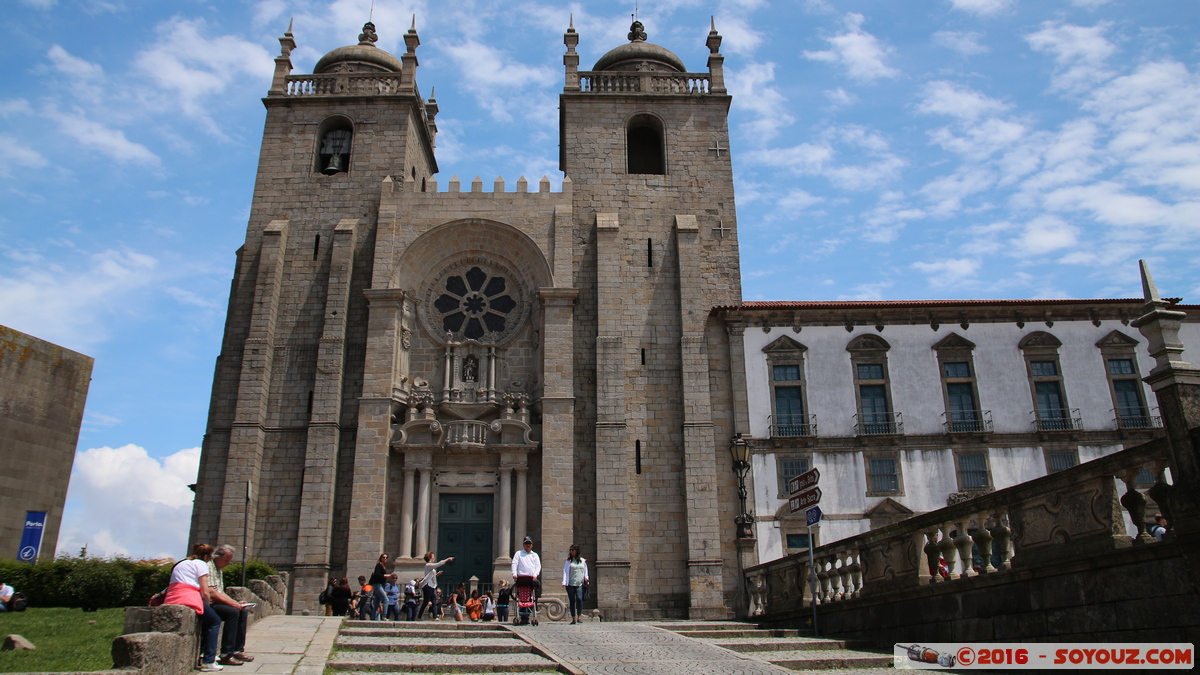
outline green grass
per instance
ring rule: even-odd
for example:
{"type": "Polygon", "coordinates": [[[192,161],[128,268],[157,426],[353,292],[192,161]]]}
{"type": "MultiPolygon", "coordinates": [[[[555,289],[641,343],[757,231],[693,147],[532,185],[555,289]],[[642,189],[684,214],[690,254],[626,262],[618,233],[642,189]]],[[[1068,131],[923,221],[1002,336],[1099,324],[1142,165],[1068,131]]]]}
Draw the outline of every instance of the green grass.
{"type": "Polygon", "coordinates": [[[24,613],[8,612],[0,614],[0,636],[19,634],[34,644],[36,650],[0,651],[0,673],[107,670],[112,667],[111,651],[113,639],[122,633],[124,622],[124,608],[113,608],[90,612],[69,608],[30,608],[24,613]]]}

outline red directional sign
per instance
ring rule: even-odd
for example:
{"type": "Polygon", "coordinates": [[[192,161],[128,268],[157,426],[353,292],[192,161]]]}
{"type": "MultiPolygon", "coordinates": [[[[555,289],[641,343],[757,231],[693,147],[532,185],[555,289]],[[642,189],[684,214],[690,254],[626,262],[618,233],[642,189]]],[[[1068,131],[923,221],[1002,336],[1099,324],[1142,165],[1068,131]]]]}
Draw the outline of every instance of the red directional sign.
{"type": "Polygon", "coordinates": [[[817,485],[821,474],[817,468],[812,469],[792,478],[788,482],[787,486],[790,495],[794,495],[817,485]]]}
{"type": "Polygon", "coordinates": [[[791,513],[796,513],[804,510],[819,503],[822,495],[822,493],[819,487],[813,487],[811,489],[791,497],[789,501],[791,513]]]}

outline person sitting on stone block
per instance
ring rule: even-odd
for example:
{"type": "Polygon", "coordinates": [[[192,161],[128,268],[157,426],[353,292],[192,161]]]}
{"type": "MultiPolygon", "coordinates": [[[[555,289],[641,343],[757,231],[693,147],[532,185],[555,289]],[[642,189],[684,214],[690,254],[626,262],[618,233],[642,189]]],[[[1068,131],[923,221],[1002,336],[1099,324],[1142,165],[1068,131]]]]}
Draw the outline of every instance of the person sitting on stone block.
{"type": "Polygon", "coordinates": [[[241,665],[254,659],[245,652],[246,633],[252,604],[237,601],[225,594],[222,570],[232,562],[235,552],[233,546],[223,545],[215,550],[212,559],[208,562],[209,570],[208,580],[210,600],[213,609],[222,619],[224,630],[221,642],[221,655],[217,662],[223,665],[241,665]]]}

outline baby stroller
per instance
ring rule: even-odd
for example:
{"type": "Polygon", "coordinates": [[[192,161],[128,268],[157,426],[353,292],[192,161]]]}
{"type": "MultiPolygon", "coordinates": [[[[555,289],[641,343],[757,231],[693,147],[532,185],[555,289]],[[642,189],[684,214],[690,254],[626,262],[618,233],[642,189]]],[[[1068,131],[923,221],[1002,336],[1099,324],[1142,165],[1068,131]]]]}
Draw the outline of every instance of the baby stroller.
{"type": "Polygon", "coordinates": [[[531,625],[538,626],[536,603],[537,599],[538,583],[536,577],[530,576],[518,576],[515,581],[515,591],[513,595],[517,600],[518,610],[516,619],[520,622],[520,616],[523,611],[527,611],[531,625]]]}

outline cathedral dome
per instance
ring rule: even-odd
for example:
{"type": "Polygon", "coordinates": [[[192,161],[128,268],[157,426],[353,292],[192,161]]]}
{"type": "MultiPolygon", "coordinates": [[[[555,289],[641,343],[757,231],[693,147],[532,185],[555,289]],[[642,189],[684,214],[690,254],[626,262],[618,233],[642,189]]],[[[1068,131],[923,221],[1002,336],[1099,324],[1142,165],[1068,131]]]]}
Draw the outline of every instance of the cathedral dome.
{"type": "Polygon", "coordinates": [[[340,47],[327,53],[319,60],[314,68],[314,74],[341,72],[393,72],[398,73],[402,71],[402,62],[391,54],[373,45],[377,38],[373,23],[366,23],[359,37],[359,44],[340,47]]]}
{"type": "Polygon", "coordinates": [[[665,66],[677,72],[687,72],[681,59],[669,50],[661,46],[646,42],[646,36],[641,23],[635,21],[628,36],[631,42],[611,50],[600,58],[593,67],[592,71],[617,70],[637,70],[640,63],[649,62],[665,66]]]}

